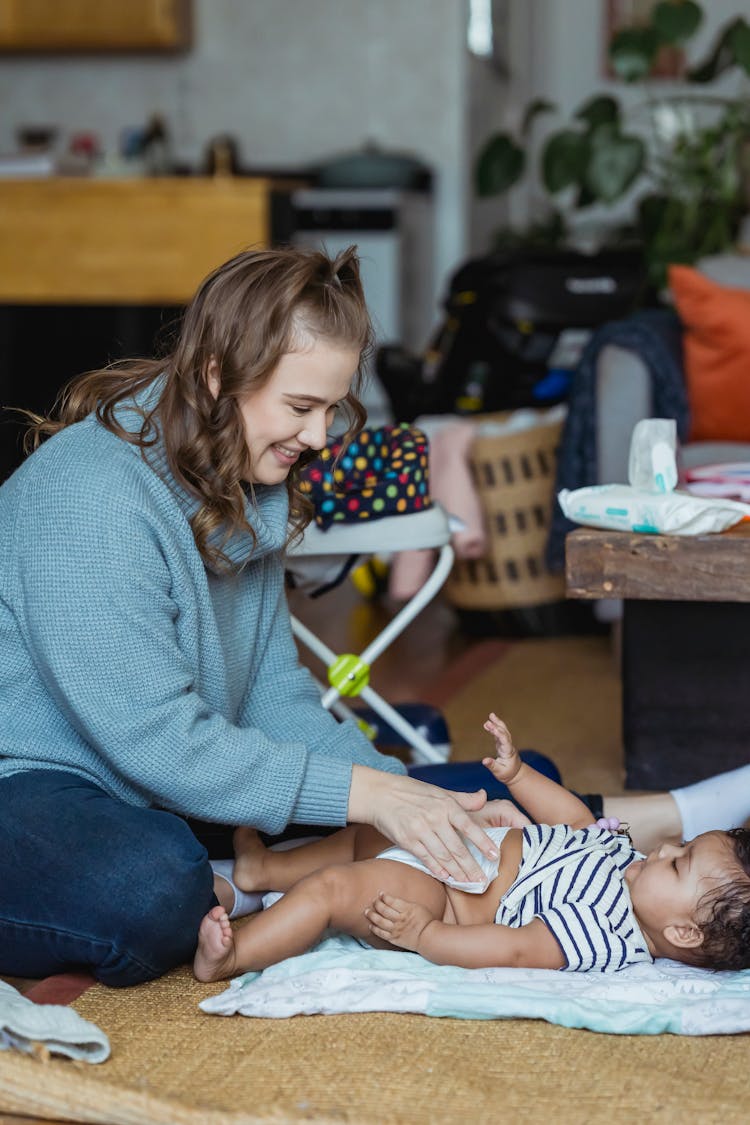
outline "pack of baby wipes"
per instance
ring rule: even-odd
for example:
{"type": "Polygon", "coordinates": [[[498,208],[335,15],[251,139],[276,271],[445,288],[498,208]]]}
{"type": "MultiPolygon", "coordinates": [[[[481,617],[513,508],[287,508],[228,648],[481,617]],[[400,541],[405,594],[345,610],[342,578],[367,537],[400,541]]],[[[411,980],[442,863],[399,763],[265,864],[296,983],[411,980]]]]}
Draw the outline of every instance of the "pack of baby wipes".
{"type": "Polygon", "coordinates": [[[744,519],[750,519],[750,504],[728,499],[697,496],[674,488],[678,480],[676,457],[677,438],[675,421],[667,419],[646,419],[636,424],[631,441],[629,465],[629,484],[608,484],[560,491],[558,500],[565,516],[575,523],[615,530],[683,535],[697,535],[725,530],[744,519]]]}

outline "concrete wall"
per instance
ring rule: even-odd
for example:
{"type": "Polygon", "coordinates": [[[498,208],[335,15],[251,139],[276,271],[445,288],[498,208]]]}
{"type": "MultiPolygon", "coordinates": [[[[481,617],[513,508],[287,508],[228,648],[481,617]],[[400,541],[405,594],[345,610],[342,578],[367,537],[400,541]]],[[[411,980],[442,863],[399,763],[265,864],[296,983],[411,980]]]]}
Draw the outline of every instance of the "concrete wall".
{"type": "MultiPolygon", "coordinates": [[[[607,79],[603,73],[602,62],[605,37],[606,0],[532,0],[533,26],[531,68],[531,78],[536,93],[556,101],[564,112],[569,112],[595,90],[614,93],[632,104],[643,97],[643,93],[607,79]]],[[[739,14],[748,15],[747,3],[742,0],[702,0],[704,22],[691,43],[690,59],[703,58],[712,42],[718,29],[739,14]]],[[[653,83],[654,91],[683,89],[680,84],[658,81],[653,83]]],[[[735,87],[739,78],[735,75],[724,83],[725,89],[735,87]]]]}
{"type": "MultiPolygon", "coordinates": [[[[530,7],[532,23],[530,34],[529,82],[536,96],[547,98],[559,106],[559,116],[540,119],[540,138],[546,129],[559,128],[575,108],[595,93],[609,93],[619,99],[626,112],[628,127],[647,131],[646,117],[637,107],[643,106],[646,92],[642,83],[634,87],[608,78],[602,65],[606,35],[604,0],[532,0],[530,7]]],[[[739,14],[748,15],[747,4],[739,0],[703,0],[704,22],[690,44],[689,62],[705,58],[719,29],[739,14]]],[[[713,89],[733,96],[743,90],[750,98],[750,79],[737,72],[726,75],[713,89]]],[[[706,91],[710,88],[663,80],[651,80],[650,90],[653,95],[706,91]]],[[[612,210],[587,209],[588,221],[611,221],[612,210]]],[[[532,197],[525,200],[527,208],[539,203],[532,197]]]]}
{"type": "Polygon", "coordinates": [[[217,133],[230,132],[238,138],[245,165],[258,168],[294,169],[359,147],[368,140],[419,156],[436,171],[436,298],[444,278],[466,254],[469,205],[466,149],[465,0],[193,0],[195,17],[194,48],[184,56],[0,57],[0,151],[10,151],[18,124],[53,124],[63,132],[94,130],[108,150],[116,149],[121,128],[142,124],[151,112],[162,111],[172,129],[177,156],[192,163],[200,160],[206,141],[217,133]]]}
{"type": "MultiPolygon", "coordinates": [[[[591,92],[612,88],[626,103],[642,96],[601,76],[604,0],[497,0],[507,6],[507,75],[468,55],[465,44],[467,0],[194,0],[195,45],[187,56],[0,57],[0,152],[12,149],[15,129],[21,123],[55,124],[65,133],[88,128],[98,133],[107,149],[115,149],[122,126],[139,125],[155,110],[162,111],[171,127],[178,157],[192,163],[199,161],[208,139],[219,132],[231,132],[238,138],[244,162],[252,168],[294,168],[359,147],[370,138],[387,148],[416,153],[436,172],[434,289],[436,305],[448,276],[468,254],[486,250],[493,229],[510,218],[519,222],[535,203],[525,187],[506,200],[474,201],[471,179],[472,162],[489,132],[518,122],[529,96],[546,96],[561,107],[556,125],[591,92]]],[[[705,0],[706,20],[695,54],[702,53],[717,27],[743,8],[741,0],[705,0]]]]}

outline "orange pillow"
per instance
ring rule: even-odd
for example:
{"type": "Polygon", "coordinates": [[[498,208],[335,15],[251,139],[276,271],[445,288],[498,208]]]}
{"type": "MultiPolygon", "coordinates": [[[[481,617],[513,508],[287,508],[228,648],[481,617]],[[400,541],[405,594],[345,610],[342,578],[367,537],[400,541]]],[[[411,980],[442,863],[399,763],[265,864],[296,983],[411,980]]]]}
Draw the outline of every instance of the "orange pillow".
{"type": "Polygon", "coordinates": [[[691,417],[690,441],[731,441],[750,442],[750,290],[723,287],[691,267],[674,265],[669,268],[669,282],[677,310],[685,329],[683,338],[686,384],[691,417]]]}

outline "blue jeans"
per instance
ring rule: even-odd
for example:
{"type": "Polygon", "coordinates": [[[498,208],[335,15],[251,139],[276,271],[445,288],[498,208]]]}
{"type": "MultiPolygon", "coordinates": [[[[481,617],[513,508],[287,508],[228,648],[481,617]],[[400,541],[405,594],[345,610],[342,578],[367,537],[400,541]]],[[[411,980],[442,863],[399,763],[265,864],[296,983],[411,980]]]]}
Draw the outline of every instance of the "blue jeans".
{"type": "Polygon", "coordinates": [[[0,780],[0,973],[35,978],[84,966],[106,985],[125,986],[151,979],[192,958],[201,917],[216,903],[207,852],[181,818],[165,811],[134,807],[111,797],[93,783],[61,769],[23,772],[0,780]]]}

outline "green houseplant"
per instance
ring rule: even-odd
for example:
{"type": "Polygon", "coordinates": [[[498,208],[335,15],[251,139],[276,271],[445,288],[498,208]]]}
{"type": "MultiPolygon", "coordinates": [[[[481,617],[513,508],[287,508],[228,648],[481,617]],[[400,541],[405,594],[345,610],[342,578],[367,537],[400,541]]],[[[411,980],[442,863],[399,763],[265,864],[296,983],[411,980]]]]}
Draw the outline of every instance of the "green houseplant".
{"type": "MultiPolygon", "coordinates": [[[[614,205],[632,189],[638,188],[636,215],[626,232],[642,241],[651,281],[661,286],[668,262],[689,262],[731,246],[743,208],[743,161],[747,177],[750,145],[750,97],[727,97],[713,91],[712,84],[725,71],[736,68],[750,76],[750,24],[740,16],[722,28],[707,59],[687,72],[685,92],[662,94],[647,79],[662,47],[683,47],[697,31],[704,13],[695,0],[665,0],[655,6],[647,26],[620,31],[607,47],[612,68],[618,78],[644,88],[642,104],[626,113],[617,99],[609,95],[593,96],[577,109],[571,121],[547,137],[540,151],[539,176],[552,204],[549,218],[522,231],[499,231],[498,241],[565,241],[569,225],[559,201],[566,197],[568,213],[597,204],[614,205]]],[[[529,153],[537,118],[556,109],[549,101],[535,101],[528,107],[518,136],[506,131],[491,136],[479,154],[475,171],[477,193],[483,197],[502,194],[520,181],[529,169],[529,153]]]]}

